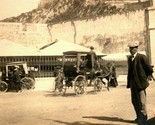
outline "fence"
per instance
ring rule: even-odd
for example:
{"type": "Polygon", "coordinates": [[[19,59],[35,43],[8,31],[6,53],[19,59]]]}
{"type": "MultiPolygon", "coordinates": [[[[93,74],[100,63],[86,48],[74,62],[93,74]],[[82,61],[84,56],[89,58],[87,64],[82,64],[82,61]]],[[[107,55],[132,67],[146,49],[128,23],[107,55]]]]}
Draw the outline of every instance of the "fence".
{"type": "MultiPolygon", "coordinates": [[[[16,56],[14,57],[0,57],[0,71],[5,71],[5,67],[6,63],[11,62],[15,62],[22,61],[27,62],[28,68],[30,68],[33,72],[33,73],[36,78],[45,77],[50,77],[54,76],[55,69],[62,66],[62,56],[16,56]]],[[[127,69],[126,62],[117,62],[116,67],[117,67],[118,75],[121,74],[126,74],[127,69]]],[[[75,60],[73,59],[68,58],[67,60],[69,61],[68,64],[69,66],[71,63],[75,63],[75,60]]],[[[102,63],[106,63],[106,61],[104,61],[100,60],[100,57],[99,60],[102,63]]]]}
{"type": "Polygon", "coordinates": [[[11,62],[15,62],[22,61],[27,62],[28,68],[31,68],[29,69],[33,70],[35,77],[48,77],[53,76],[53,71],[54,71],[56,66],[61,66],[62,64],[62,56],[50,57],[52,56],[30,56],[32,57],[27,56],[23,57],[25,56],[17,56],[13,57],[0,57],[0,71],[5,71],[5,67],[6,63],[11,62]]]}

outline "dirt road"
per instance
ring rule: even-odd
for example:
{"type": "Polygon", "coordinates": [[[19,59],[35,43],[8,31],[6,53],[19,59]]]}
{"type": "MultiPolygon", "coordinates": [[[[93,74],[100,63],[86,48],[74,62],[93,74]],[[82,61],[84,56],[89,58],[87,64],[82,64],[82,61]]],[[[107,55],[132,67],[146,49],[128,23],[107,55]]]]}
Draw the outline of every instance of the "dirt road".
{"type": "MultiPolygon", "coordinates": [[[[41,90],[25,91],[18,93],[14,92],[0,93],[0,125],[136,125],[129,121],[135,119],[135,116],[133,108],[131,104],[130,97],[130,90],[126,88],[125,83],[121,83],[117,88],[110,88],[109,92],[105,87],[102,92],[94,93],[92,87],[88,87],[86,94],[80,96],[76,96],[73,89],[69,88],[67,91],[66,96],[61,96],[53,94],[53,92],[49,90],[41,90]]],[[[148,109],[149,121],[147,122],[152,122],[152,118],[155,117],[155,82],[152,82],[147,90],[147,97],[148,109]]],[[[149,125],[155,125],[155,119],[154,123],[149,125]]]]}

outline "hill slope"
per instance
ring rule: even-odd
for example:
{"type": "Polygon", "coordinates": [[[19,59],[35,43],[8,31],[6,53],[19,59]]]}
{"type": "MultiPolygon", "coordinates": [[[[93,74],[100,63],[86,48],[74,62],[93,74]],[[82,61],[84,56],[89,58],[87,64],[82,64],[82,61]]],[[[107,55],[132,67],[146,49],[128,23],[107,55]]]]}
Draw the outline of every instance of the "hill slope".
{"type": "Polygon", "coordinates": [[[12,22],[31,23],[55,23],[62,22],[70,20],[90,19],[103,16],[106,16],[119,13],[124,13],[128,11],[128,8],[123,7],[119,7],[115,5],[113,5],[102,0],[48,0],[50,1],[45,0],[41,0],[40,4],[39,4],[38,8],[35,9],[29,12],[23,13],[16,17],[13,17],[2,20],[1,22],[12,22]]]}

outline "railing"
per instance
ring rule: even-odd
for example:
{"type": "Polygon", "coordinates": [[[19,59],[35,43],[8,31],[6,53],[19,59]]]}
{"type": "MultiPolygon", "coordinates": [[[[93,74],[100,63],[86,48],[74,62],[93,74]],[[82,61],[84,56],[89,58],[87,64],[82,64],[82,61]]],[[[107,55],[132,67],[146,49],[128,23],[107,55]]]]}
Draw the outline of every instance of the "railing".
{"type": "Polygon", "coordinates": [[[5,67],[6,63],[10,62],[14,62],[23,61],[27,62],[28,67],[30,67],[32,69],[37,69],[39,70],[35,71],[34,72],[35,77],[49,77],[53,76],[53,72],[56,66],[62,66],[62,56],[53,57],[49,56],[42,56],[44,57],[39,56],[35,56],[31,57],[27,56],[23,57],[21,56],[17,57],[19,56],[15,57],[0,57],[0,71],[5,71],[5,67]]]}
{"type": "MultiPolygon", "coordinates": [[[[22,61],[27,62],[27,64],[29,68],[34,70],[33,72],[35,77],[37,78],[37,77],[41,78],[39,77],[50,77],[54,76],[54,72],[57,66],[58,67],[62,67],[62,56],[53,56],[55,57],[47,56],[41,57],[37,56],[31,57],[26,56],[24,57],[0,57],[0,71],[5,71],[5,67],[6,63],[11,62],[15,62],[22,61]]],[[[69,59],[69,61],[68,65],[75,63],[76,65],[74,58],[73,60],[69,59]]],[[[120,67],[119,69],[121,69],[120,67]]]]}

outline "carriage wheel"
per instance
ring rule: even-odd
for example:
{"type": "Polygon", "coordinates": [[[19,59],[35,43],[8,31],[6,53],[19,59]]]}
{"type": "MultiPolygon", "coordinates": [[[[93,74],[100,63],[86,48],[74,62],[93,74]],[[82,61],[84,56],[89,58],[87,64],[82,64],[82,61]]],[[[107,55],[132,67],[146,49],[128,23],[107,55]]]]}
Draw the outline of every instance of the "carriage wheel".
{"type": "Polygon", "coordinates": [[[100,91],[102,90],[103,84],[100,78],[96,77],[98,78],[95,78],[94,83],[94,90],[95,92],[100,91]]]}
{"type": "Polygon", "coordinates": [[[8,89],[8,84],[4,81],[0,81],[0,92],[6,92],[8,89]]]}
{"type": "Polygon", "coordinates": [[[77,76],[75,79],[74,86],[74,90],[77,95],[80,94],[84,94],[86,90],[87,82],[85,78],[85,76],[81,75],[77,76]]]}
{"type": "Polygon", "coordinates": [[[32,78],[28,77],[25,77],[21,79],[21,86],[22,90],[27,90],[36,88],[35,87],[35,82],[32,78]]]}

